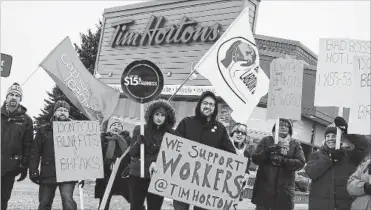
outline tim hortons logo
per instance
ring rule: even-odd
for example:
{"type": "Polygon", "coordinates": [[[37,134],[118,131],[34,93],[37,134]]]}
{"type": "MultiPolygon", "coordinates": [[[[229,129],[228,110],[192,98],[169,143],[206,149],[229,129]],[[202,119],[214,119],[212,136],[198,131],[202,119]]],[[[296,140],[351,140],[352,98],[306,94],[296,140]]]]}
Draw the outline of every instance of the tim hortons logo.
{"type": "Polygon", "coordinates": [[[212,42],[216,41],[219,35],[220,31],[220,25],[217,23],[211,26],[198,26],[198,23],[185,17],[177,24],[173,24],[166,27],[164,27],[164,23],[166,22],[165,18],[161,16],[160,17],[152,16],[149,21],[146,27],[142,33],[135,32],[133,31],[129,31],[130,27],[134,22],[133,20],[126,20],[113,24],[115,31],[110,43],[110,46],[113,48],[120,46],[139,46],[168,44],[177,43],[181,43],[185,44],[191,42],[212,42]]]}

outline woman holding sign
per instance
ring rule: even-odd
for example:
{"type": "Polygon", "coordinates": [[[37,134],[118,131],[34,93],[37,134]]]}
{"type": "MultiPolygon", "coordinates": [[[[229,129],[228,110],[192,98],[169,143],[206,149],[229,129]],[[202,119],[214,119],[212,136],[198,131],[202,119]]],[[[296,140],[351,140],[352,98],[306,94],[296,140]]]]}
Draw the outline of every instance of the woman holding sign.
{"type": "Polygon", "coordinates": [[[365,157],[367,153],[370,144],[364,135],[347,134],[347,130],[348,126],[345,120],[341,117],[337,117],[334,124],[328,126],[325,131],[325,139],[323,145],[320,150],[311,154],[308,162],[305,168],[305,171],[312,180],[311,188],[309,198],[309,210],[350,210],[353,199],[348,193],[346,188],[348,179],[365,157]],[[340,149],[335,149],[336,141],[337,127],[342,131],[341,145],[340,149]]]}
{"type": "Polygon", "coordinates": [[[146,124],[144,127],[144,136],[140,135],[140,126],[135,126],[133,133],[133,142],[129,153],[132,158],[131,166],[129,174],[129,185],[131,210],[141,210],[145,200],[147,197],[147,210],[160,210],[163,202],[163,197],[148,192],[150,181],[151,171],[155,168],[155,164],[161,145],[162,140],[165,133],[174,133],[173,127],[176,121],[174,108],[166,101],[161,99],[152,102],[147,108],[145,112],[145,118],[146,124]],[[140,145],[141,143],[145,145],[145,158],[144,162],[145,166],[144,178],[140,178],[140,145]]]}
{"type": "MultiPolygon", "coordinates": [[[[293,202],[295,186],[295,171],[300,170],[305,164],[304,154],[299,142],[291,138],[293,131],[292,126],[290,121],[286,119],[280,118],[279,126],[278,130],[279,134],[278,144],[275,144],[274,135],[265,137],[261,140],[252,156],[252,161],[259,166],[256,177],[253,190],[252,201],[256,206],[256,210],[290,210],[294,209],[294,202],[293,202]]],[[[276,131],[276,125],[274,125],[272,131],[273,135],[276,131]]]]}
{"type": "Polygon", "coordinates": [[[349,178],[347,186],[347,189],[349,193],[352,197],[356,197],[352,204],[351,209],[352,210],[371,210],[371,151],[370,151],[368,156],[364,162],[359,166],[354,174],[349,178]]]}
{"type": "MultiPolygon", "coordinates": [[[[103,196],[112,172],[112,169],[116,159],[120,157],[123,154],[130,144],[131,139],[128,131],[123,131],[124,127],[124,121],[122,117],[116,116],[111,116],[107,121],[102,124],[102,131],[101,138],[103,154],[104,166],[104,179],[96,179],[95,194],[95,198],[99,198],[101,204],[103,196]]],[[[123,169],[127,166],[130,161],[130,157],[126,156],[121,163],[119,171],[116,176],[113,187],[110,192],[106,205],[104,209],[109,209],[110,202],[112,195],[121,195],[128,201],[130,201],[129,197],[129,193],[128,184],[126,180],[121,177],[123,169]]]]}

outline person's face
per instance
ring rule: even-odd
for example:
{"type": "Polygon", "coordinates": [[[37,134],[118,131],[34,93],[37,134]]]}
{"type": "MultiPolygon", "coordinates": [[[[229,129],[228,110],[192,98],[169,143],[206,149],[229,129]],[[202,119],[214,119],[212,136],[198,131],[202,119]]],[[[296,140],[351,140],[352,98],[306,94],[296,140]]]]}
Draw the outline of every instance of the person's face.
{"type": "Polygon", "coordinates": [[[15,108],[16,107],[20,104],[21,99],[21,95],[17,93],[13,92],[12,92],[8,94],[6,100],[6,104],[7,102],[8,106],[15,108]]]}
{"type": "Polygon", "coordinates": [[[325,135],[325,143],[328,148],[333,149],[335,148],[336,144],[336,134],[332,133],[329,133],[325,135]]]}
{"type": "Polygon", "coordinates": [[[246,142],[246,131],[241,129],[237,129],[233,134],[232,139],[233,137],[233,141],[239,143],[246,142]]]}
{"type": "Polygon", "coordinates": [[[161,112],[155,112],[153,117],[153,121],[156,125],[160,126],[161,125],[165,122],[165,118],[166,118],[165,114],[161,112]]]}
{"type": "Polygon", "coordinates": [[[121,124],[117,122],[116,122],[112,124],[111,123],[110,129],[111,133],[118,134],[123,131],[121,130],[123,129],[121,124]]]}
{"type": "Polygon", "coordinates": [[[57,121],[66,121],[69,117],[69,111],[68,109],[63,107],[59,107],[55,112],[54,115],[56,117],[57,121]]]}
{"type": "Polygon", "coordinates": [[[282,122],[282,124],[280,121],[279,130],[279,137],[284,138],[286,138],[288,136],[289,132],[289,124],[288,126],[286,122],[282,122]]]}
{"type": "Polygon", "coordinates": [[[215,101],[212,97],[206,96],[208,97],[205,97],[201,103],[200,109],[201,109],[200,111],[203,115],[207,117],[211,116],[214,112],[215,108],[215,101]]]}

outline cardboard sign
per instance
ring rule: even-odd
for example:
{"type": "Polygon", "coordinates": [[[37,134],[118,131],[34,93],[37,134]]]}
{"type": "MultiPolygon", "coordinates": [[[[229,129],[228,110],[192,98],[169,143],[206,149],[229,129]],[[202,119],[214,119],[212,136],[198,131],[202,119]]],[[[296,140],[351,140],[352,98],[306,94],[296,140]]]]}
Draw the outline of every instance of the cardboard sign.
{"type": "Polygon", "coordinates": [[[135,61],[131,63],[127,66],[123,72],[121,79],[121,86],[124,93],[131,99],[139,103],[145,103],[149,102],[157,97],[161,92],[163,88],[164,84],[164,80],[163,75],[161,71],[155,64],[150,61],[146,60],[138,60],[140,61],[135,61]]]}
{"type": "Polygon", "coordinates": [[[353,99],[352,90],[352,77],[354,56],[358,55],[361,56],[365,56],[370,55],[371,43],[370,41],[366,41],[349,39],[320,39],[320,43],[316,77],[315,95],[314,106],[326,106],[345,107],[350,108],[353,99]]]}
{"type": "Polygon", "coordinates": [[[167,133],[166,133],[163,139],[161,147],[156,164],[158,171],[153,174],[149,188],[149,192],[197,206],[208,209],[233,209],[233,205],[239,199],[242,188],[240,181],[243,177],[247,166],[247,159],[241,156],[223,151],[195,142],[167,133]]]}
{"type": "Polygon", "coordinates": [[[282,58],[278,58],[272,61],[270,65],[270,82],[269,87],[267,107],[268,107],[267,114],[267,119],[276,119],[281,117],[283,118],[295,120],[301,120],[301,112],[302,92],[303,76],[303,72],[304,62],[288,57],[286,59],[282,58]]]}
{"type": "Polygon", "coordinates": [[[53,132],[55,156],[55,162],[57,178],[57,182],[73,181],[91,179],[102,178],[104,177],[103,170],[103,161],[101,143],[99,122],[95,121],[70,121],[66,122],[58,121],[53,121],[53,132]]]}
{"type": "Polygon", "coordinates": [[[351,107],[350,110],[349,125],[348,132],[354,134],[371,135],[371,82],[370,55],[367,56],[355,56],[354,63],[353,77],[352,80],[353,82],[351,107]]]}
{"type": "Polygon", "coordinates": [[[5,54],[1,53],[1,60],[0,64],[1,64],[0,68],[1,72],[1,77],[8,77],[10,74],[10,72],[12,64],[12,56],[5,54]]]}

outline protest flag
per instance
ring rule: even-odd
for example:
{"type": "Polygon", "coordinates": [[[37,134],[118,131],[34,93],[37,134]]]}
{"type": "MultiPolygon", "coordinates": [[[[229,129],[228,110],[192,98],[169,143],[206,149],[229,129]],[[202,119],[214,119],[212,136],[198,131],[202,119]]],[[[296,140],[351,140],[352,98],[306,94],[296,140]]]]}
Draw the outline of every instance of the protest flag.
{"type": "Polygon", "coordinates": [[[40,67],[42,67],[56,83],[69,100],[90,120],[97,120],[101,122],[104,118],[111,116],[117,105],[119,100],[120,92],[106,85],[98,80],[86,69],[73,48],[69,37],[66,37],[58,46],[54,48],[50,54],[41,62],[40,67]]]}
{"type": "Polygon", "coordinates": [[[218,40],[200,60],[195,67],[195,70],[209,80],[215,88],[216,91],[231,108],[233,111],[231,115],[234,120],[242,123],[246,123],[252,112],[259,102],[261,97],[265,95],[268,91],[269,85],[269,80],[259,65],[259,55],[249,23],[249,9],[247,6],[226,30],[218,40]]]}

